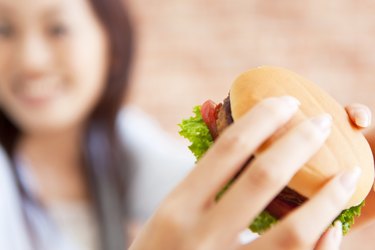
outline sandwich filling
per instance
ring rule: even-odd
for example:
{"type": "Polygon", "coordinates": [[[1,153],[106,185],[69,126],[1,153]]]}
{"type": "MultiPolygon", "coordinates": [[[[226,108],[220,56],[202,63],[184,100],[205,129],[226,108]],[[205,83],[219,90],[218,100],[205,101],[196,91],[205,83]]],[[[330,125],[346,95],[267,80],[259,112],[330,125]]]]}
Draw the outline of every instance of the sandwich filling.
{"type": "MultiPolygon", "coordinates": [[[[265,210],[277,219],[279,219],[283,217],[295,208],[299,206],[308,199],[300,194],[289,187],[285,187],[272,201],[265,210]]],[[[232,117],[230,101],[229,95],[223,102],[224,103],[218,105],[213,109],[217,112],[215,124],[210,124],[211,120],[204,116],[202,116],[203,120],[210,130],[210,132],[214,140],[230,125],[234,122],[232,117]],[[213,132],[210,128],[214,128],[213,132]]],[[[202,106],[202,110],[211,107],[207,107],[207,102],[202,106]]],[[[251,159],[255,159],[252,156],[251,159]]]]}
{"type": "MultiPolygon", "coordinates": [[[[198,161],[210,147],[218,136],[229,126],[233,123],[231,111],[230,99],[229,95],[222,103],[217,105],[211,101],[207,101],[201,106],[196,106],[193,111],[196,115],[185,120],[180,124],[180,135],[188,139],[191,143],[189,148],[195,156],[198,161]]],[[[260,234],[264,232],[277,222],[277,220],[282,218],[294,209],[307,201],[307,198],[301,195],[297,192],[286,186],[270,203],[262,213],[253,221],[249,227],[252,231],[260,234]]],[[[359,216],[363,203],[342,211],[342,213],[333,221],[340,220],[343,226],[343,234],[347,233],[354,222],[354,217],[359,216]]],[[[232,179],[229,183],[227,183],[217,195],[216,200],[219,200],[220,198],[235,180],[254,158],[254,156],[250,156],[248,161],[239,172],[232,179]]]]}

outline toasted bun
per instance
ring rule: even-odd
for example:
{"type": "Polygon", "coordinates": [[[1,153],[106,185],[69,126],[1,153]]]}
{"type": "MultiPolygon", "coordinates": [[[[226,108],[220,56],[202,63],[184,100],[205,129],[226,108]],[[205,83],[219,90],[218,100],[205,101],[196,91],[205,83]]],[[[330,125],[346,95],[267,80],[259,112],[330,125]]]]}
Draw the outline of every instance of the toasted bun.
{"type": "Polygon", "coordinates": [[[347,208],[357,205],[362,202],[369,192],[372,186],[374,178],[374,165],[372,153],[368,143],[360,131],[352,125],[344,108],[331,97],[317,86],[309,81],[290,71],[280,68],[266,66],[253,69],[244,73],[237,78],[232,86],[230,93],[231,106],[233,119],[236,120],[261,100],[267,97],[289,95],[296,97],[301,103],[300,109],[288,124],[270,139],[262,148],[266,148],[274,140],[285,132],[289,128],[307,118],[324,113],[328,113],[332,115],[333,119],[333,124],[332,131],[325,144],[315,156],[311,158],[309,162],[303,166],[290,182],[288,186],[302,195],[309,198],[313,196],[329,179],[343,169],[348,169],[358,166],[363,170],[355,192],[347,205],[347,208]]]}

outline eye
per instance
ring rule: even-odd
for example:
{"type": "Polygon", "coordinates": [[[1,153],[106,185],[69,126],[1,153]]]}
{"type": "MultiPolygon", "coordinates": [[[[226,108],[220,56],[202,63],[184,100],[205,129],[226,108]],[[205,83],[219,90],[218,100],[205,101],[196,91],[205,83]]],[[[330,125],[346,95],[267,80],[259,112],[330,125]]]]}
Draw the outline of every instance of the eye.
{"type": "Polygon", "coordinates": [[[0,37],[7,38],[11,37],[14,33],[14,29],[9,25],[5,24],[0,24],[0,37]]]}
{"type": "Polygon", "coordinates": [[[58,24],[56,25],[51,26],[48,30],[49,35],[53,36],[54,37],[60,37],[66,35],[68,32],[67,28],[64,25],[58,24]]]}

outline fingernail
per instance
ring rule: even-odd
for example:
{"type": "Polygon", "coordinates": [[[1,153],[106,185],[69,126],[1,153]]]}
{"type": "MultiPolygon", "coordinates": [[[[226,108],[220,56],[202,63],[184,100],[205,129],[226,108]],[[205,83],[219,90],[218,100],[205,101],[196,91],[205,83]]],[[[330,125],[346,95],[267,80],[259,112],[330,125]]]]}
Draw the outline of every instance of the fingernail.
{"type": "Polygon", "coordinates": [[[324,114],[314,118],[313,117],[311,121],[323,132],[328,132],[330,130],[332,123],[332,116],[329,114],[324,114]]]}
{"type": "Polygon", "coordinates": [[[295,108],[299,106],[300,105],[300,101],[294,97],[292,96],[281,96],[280,99],[287,103],[287,104],[293,108],[295,108]]]}
{"type": "Polygon", "coordinates": [[[241,245],[245,245],[249,243],[255,239],[257,237],[248,229],[247,229],[243,231],[239,234],[239,238],[238,239],[241,245]]]}
{"type": "Polygon", "coordinates": [[[363,109],[356,109],[354,112],[356,126],[357,125],[361,127],[368,127],[370,124],[370,118],[367,112],[363,109]]]}
{"type": "Polygon", "coordinates": [[[342,225],[341,221],[338,220],[334,222],[332,230],[333,230],[332,235],[333,239],[336,241],[341,241],[341,240],[343,236],[342,229],[342,225]]]}
{"type": "Polygon", "coordinates": [[[349,170],[346,170],[340,177],[340,181],[343,186],[349,191],[353,191],[356,186],[358,180],[361,174],[361,168],[357,167],[354,168],[349,170]]]}

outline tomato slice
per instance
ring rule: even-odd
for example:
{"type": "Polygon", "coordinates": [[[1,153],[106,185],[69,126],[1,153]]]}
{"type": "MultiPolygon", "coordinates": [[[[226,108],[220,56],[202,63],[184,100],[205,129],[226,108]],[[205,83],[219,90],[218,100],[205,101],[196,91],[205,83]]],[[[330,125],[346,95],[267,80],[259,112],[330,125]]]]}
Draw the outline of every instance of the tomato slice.
{"type": "Polygon", "coordinates": [[[201,107],[201,113],[203,120],[209,129],[210,133],[214,140],[216,138],[218,134],[217,130],[216,121],[217,117],[217,113],[218,109],[216,108],[220,105],[216,105],[213,101],[209,100],[206,100],[201,107]]]}

